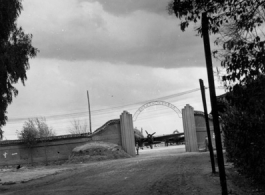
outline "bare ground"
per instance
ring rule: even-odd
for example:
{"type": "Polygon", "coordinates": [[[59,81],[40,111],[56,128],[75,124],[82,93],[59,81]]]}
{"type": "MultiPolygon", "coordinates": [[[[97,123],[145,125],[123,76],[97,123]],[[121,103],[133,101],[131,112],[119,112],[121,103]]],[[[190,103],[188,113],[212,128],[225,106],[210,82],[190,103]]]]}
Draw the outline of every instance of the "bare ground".
{"type": "MultiPolygon", "coordinates": [[[[25,170],[14,172],[13,176],[0,172],[1,178],[10,180],[17,178],[15,174],[23,173],[20,180],[18,178],[15,185],[0,185],[0,194],[16,194],[39,195],[47,195],[52,194],[61,195],[73,194],[77,195],[81,194],[92,195],[135,195],[139,194],[150,195],[169,195],[174,194],[193,195],[221,194],[221,189],[218,175],[211,175],[211,168],[209,153],[184,153],[184,146],[171,146],[166,148],[162,147],[140,151],[140,155],[134,158],[118,159],[78,164],[55,166],[46,168],[42,167],[38,169],[30,170],[36,173],[41,173],[46,170],[48,174],[44,175],[38,179],[38,175],[32,176],[30,171],[25,170]],[[25,180],[28,182],[20,183],[26,179],[31,175],[31,179],[25,180]]],[[[259,190],[250,185],[246,188],[245,181],[242,183],[236,183],[235,180],[239,181],[241,177],[229,166],[227,166],[228,174],[228,187],[230,194],[246,195],[247,194],[265,194],[265,193],[259,190]]]]}

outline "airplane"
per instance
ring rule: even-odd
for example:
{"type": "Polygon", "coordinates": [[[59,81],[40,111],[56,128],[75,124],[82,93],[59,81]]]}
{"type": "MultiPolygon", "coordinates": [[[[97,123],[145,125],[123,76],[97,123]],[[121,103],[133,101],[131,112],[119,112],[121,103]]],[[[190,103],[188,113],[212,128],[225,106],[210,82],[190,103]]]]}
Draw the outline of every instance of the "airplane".
{"type": "Polygon", "coordinates": [[[173,133],[175,134],[171,134],[160,136],[155,138],[155,140],[159,141],[160,140],[164,142],[165,142],[165,146],[168,146],[170,142],[171,143],[173,144],[175,143],[176,145],[180,144],[185,143],[185,140],[184,133],[173,133]]]}
{"type": "Polygon", "coordinates": [[[154,136],[155,132],[151,134],[149,134],[146,130],[147,136],[146,138],[139,134],[140,133],[135,133],[135,142],[138,146],[139,148],[143,149],[143,146],[150,146],[151,149],[153,149],[153,145],[156,144],[158,144],[162,142],[165,142],[165,145],[168,146],[168,143],[174,143],[178,144],[180,143],[184,143],[185,141],[184,133],[177,133],[165,135],[159,136],[154,136]]]}

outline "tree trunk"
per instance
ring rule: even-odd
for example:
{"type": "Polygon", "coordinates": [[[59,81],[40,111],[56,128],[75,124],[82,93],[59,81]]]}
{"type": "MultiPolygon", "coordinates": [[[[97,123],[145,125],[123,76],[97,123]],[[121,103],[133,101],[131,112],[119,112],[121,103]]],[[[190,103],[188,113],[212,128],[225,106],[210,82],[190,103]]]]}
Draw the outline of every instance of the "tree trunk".
{"type": "Polygon", "coordinates": [[[32,166],[33,164],[33,148],[31,147],[29,148],[30,152],[30,162],[32,166]]]}
{"type": "Polygon", "coordinates": [[[47,145],[46,141],[44,145],[45,149],[45,164],[47,167],[48,163],[47,152],[47,145]]]}

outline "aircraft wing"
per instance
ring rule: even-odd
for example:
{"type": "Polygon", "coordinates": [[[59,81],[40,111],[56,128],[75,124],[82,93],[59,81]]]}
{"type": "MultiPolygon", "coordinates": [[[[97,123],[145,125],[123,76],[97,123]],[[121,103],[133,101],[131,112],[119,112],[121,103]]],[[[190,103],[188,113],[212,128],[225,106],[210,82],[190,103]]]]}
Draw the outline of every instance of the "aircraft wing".
{"type": "Polygon", "coordinates": [[[159,142],[167,140],[172,139],[184,138],[184,131],[183,133],[171,134],[159,136],[154,136],[154,141],[161,141],[159,142]]]}

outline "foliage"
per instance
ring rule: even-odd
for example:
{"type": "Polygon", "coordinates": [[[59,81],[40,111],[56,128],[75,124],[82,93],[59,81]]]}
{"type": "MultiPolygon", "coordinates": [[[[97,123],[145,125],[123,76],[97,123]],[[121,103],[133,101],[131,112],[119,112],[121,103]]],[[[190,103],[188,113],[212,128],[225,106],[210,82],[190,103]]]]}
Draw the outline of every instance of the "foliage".
{"type": "Polygon", "coordinates": [[[71,127],[69,128],[69,132],[72,134],[78,134],[89,133],[90,131],[88,125],[86,121],[83,121],[83,124],[80,120],[74,119],[75,120],[71,121],[71,127]]]}
{"type": "Polygon", "coordinates": [[[33,119],[29,119],[29,121],[34,123],[37,129],[38,133],[38,137],[40,138],[54,136],[56,135],[52,128],[47,125],[46,123],[46,119],[44,118],[35,118],[33,119]]]}
{"type": "Polygon", "coordinates": [[[16,21],[21,12],[22,8],[21,0],[0,0],[0,65],[0,128],[5,125],[7,120],[6,111],[8,104],[11,104],[13,96],[18,96],[18,90],[12,85],[21,80],[24,86],[24,81],[27,79],[26,72],[29,68],[29,58],[35,57],[38,51],[38,50],[31,45],[32,38],[32,34],[25,34],[22,28],[17,26],[16,21]]]}
{"type": "MultiPolygon", "coordinates": [[[[262,73],[265,73],[264,65],[263,63],[265,59],[264,48],[264,34],[260,28],[265,19],[265,0],[259,0],[254,1],[244,0],[214,0],[210,1],[194,0],[174,0],[168,5],[169,13],[174,14],[181,20],[180,27],[183,31],[188,27],[191,22],[195,23],[199,21],[203,12],[207,12],[207,16],[209,23],[209,32],[215,34],[220,34],[215,43],[223,46],[223,50],[214,51],[214,56],[221,58],[221,65],[226,68],[228,74],[222,77],[229,89],[232,89],[234,83],[238,83],[243,85],[248,82],[250,82],[262,73]]],[[[197,32],[201,35],[202,31],[201,26],[197,28],[197,32]]]]}
{"type": "Polygon", "coordinates": [[[27,119],[29,120],[25,122],[23,126],[23,130],[17,133],[19,139],[24,141],[28,147],[31,147],[35,145],[36,143],[36,138],[40,138],[54,136],[55,134],[52,129],[52,128],[47,126],[45,118],[35,118],[33,119],[27,119]]]}
{"type": "MultiPolygon", "coordinates": [[[[258,180],[265,182],[265,161],[263,157],[265,154],[265,148],[264,144],[265,136],[265,87],[265,70],[264,66],[265,58],[264,46],[265,38],[265,34],[262,30],[265,19],[265,0],[259,0],[252,1],[246,0],[213,0],[209,1],[199,0],[174,0],[168,5],[169,13],[174,14],[181,20],[180,25],[181,30],[184,31],[190,24],[200,21],[202,12],[207,14],[209,32],[219,37],[215,40],[215,44],[222,46],[219,50],[213,52],[213,56],[221,60],[221,64],[226,70],[227,74],[222,77],[224,83],[230,91],[226,98],[227,109],[222,113],[223,130],[225,137],[226,148],[229,159],[244,173],[258,180]]],[[[202,35],[202,27],[200,26],[196,29],[199,35],[202,35]]]]}
{"type": "Polygon", "coordinates": [[[18,137],[19,139],[24,141],[24,142],[29,148],[33,147],[36,143],[36,139],[38,136],[38,132],[33,122],[33,121],[28,120],[30,121],[25,122],[25,124],[23,126],[23,130],[19,132],[17,132],[18,137]]]}
{"type": "Polygon", "coordinates": [[[265,147],[264,143],[265,137],[265,89],[265,76],[260,76],[254,81],[243,86],[238,85],[234,86],[234,90],[226,98],[227,110],[221,115],[226,149],[228,159],[233,162],[236,167],[243,173],[259,181],[265,182],[265,159],[262,157],[265,156],[265,147]]]}

